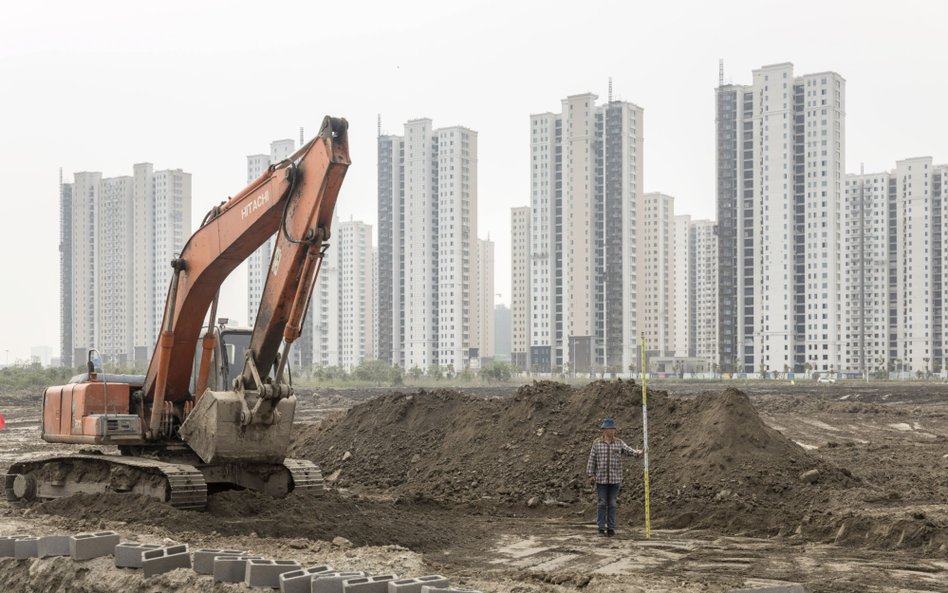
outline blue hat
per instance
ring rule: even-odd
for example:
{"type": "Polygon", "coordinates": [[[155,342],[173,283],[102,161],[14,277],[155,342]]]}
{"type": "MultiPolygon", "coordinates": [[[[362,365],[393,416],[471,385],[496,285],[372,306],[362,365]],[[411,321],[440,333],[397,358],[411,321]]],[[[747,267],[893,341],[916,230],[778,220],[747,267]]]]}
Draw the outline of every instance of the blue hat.
{"type": "Polygon", "coordinates": [[[616,427],[615,422],[612,418],[608,418],[603,421],[603,422],[601,426],[601,429],[615,429],[616,427]]]}

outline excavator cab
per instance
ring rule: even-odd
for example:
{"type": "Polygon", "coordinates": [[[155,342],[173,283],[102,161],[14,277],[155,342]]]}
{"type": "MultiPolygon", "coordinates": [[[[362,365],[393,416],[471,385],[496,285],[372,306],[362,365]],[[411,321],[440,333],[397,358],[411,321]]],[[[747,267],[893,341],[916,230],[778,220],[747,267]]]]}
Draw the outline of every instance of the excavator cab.
{"type": "MultiPolygon", "coordinates": [[[[212,352],[207,388],[216,391],[232,389],[235,379],[241,376],[245,364],[246,354],[250,344],[252,329],[235,325],[228,318],[221,318],[214,329],[217,339],[215,348],[212,352]]],[[[200,394],[196,393],[202,352],[200,340],[195,352],[190,388],[192,394],[196,399],[200,394]]]]}

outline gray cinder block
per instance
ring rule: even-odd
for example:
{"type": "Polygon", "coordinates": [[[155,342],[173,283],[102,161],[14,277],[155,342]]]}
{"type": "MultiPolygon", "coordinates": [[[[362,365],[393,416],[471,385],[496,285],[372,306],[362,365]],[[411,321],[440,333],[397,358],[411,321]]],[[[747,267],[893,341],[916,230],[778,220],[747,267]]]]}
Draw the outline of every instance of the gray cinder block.
{"type": "Polygon", "coordinates": [[[179,568],[191,568],[191,558],[187,544],[178,544],[142,552],[142,566],[145,578],[167,572],[179,568]]]}
{"type": "Polygon", "coordinates": [[[15,554],[15,541],[19,539],[32,536],[24,534],[17,535],[5,536],[0,537],[0,557],[6,557],[13,558],[15,554]]]}
{"type": "Polygon", "coordinates": [[[120,542],[119,535],[113,531],[104,531],[106,532],[84,533],[75,535],[70,538],[70,555],[75,560],[87,560],[99,557],[113,554],[115,548],[120,542]]]}
{"type": "Polygon", "coordinates": [[[313,578],[312,582],[311,593],[343,593],[343,585],[345,581],[350,578],[364,577],[367,573],[360,571],[352,571],[348,572],[339,571],[317,575],[313,578]]]}
{"type": "Polygon", "coordinates": [[[42,558],[53,556],[70,556],[70,536],[44,536],[40,538],[39,549],[39,557],[42,558]]]}
{"type": "Polygon", "coordinates": [[[798,584],[784,584],[786,585],[770,586],[754,588],[734,589],[729,592],[731,593],[805,593],[805,590],[802,585],[798,584]]]}
{"type": "Polygon", "coordinates": [[[114,563],[116,568],[133,568],[137,569],[142,568],[142,564],[143,560],[142,556],[143,552],[161,548],[162,546],[158,544],[148,544],[128,542],[118,543],[114,550],[114,563]]]}
{"type": "Polygon", "coordinates": [[[213,566],[213,580],[216,582],[244,582],[246,577],[246,568],[250,559],[259,559],[261,556],[249,555],[240,555],[238,556],[215,556],[213,566]]]}
{"type": "Polygon", "coordinates": [[[422,587],[426,585],[430,587],[449,587],[449,581],[446,577],[439,575],[429,575],[421,577],[400,579],[388,582],[388,593],[421,593],[422,587]]]}
{"type": "Polygon", "coordinates": [[[399,578],[395,575],[377,575],[347,579],[343,584],[343,593],[387,593],[388,589],[388,583],[399,578]]]}
{"type": "Polygon", "coordinates": [[[332,567],[327,565],[320,565],[283,573],[279,575],[279,586],[281,593],[311,593],[314,575],[325,574],[333,571],[332,567]]]}
{"type": "Polygon", "coordinates": [[[262,587],[279,588],[279,576],[283,573],[299,570],[301,566],[299,562],[295,560],[278,560],[250,559],[247,564],[245,580],[246,584],[251,587],[262,587]]]}
{"type": "Polygon", "coordinates": [[[214,558],[218,556],[238,556],[245,555],[247,551],[214,549],[199,549],[194,552],[193,557],[193,570],[199,574],[212,575],[214,568],[214,558]]]}
{"type": "Polygon", "coordinates": [[[14,545],[14,558],[18,559],[37,558],[38,556],[39,537],[25,537],[15,540],[14,545]]]}

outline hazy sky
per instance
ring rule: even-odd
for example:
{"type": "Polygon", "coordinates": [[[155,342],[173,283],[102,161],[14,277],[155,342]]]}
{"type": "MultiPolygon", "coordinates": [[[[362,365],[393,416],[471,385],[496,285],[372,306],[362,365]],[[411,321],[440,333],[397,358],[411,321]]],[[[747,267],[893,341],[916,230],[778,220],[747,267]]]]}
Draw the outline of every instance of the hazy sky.
{"type": "MultiPolygon", "coordinates": [[[[725,59],[726,80],[749,84],[752,69],[771,63],[793,61],[796,74],[833,70],[847,79],[847,171],[885,171],[904,157],[926,155],[948,163],[948,2],[749,1],[745,2],[413,2],[226,2],[165,0],[149,3],[125,2],[5,2],[0,27],[0,164],[4,193],[0,231],[6,256],[0,310],[0,362],[28,357],[30,346],[49,345],[59,355],[58,172],[100,171],[106,176],[131,175],[133,162],[150,161],[158,168],[182,168],[193,174],[193,224],[213,205],[245,186],[246,155],[268,151],[271,139],[296,138],[301,125],[311,137],[325,113],[349,119],[352,163],[337,206],[338,216],[376,222],[376,117],[381,113],[383,132],[401,134],[405,120],[430,116],[436,126],[463,125],[479,132],[479,235],[496,240],[496,292],[509,304],[509,208],[529,203],[529,114],[559,110],[562,97],[589,91],[606,100],[608,77],[613,77],[614,96],[644,107],[645,190],[666,192],[676,197],[676,213],[714,218],[714,89],[718,81],[718,58],[725,59]]],[[[245,278],[239,270],[228,282],[221,313],[246,321],[245,278]]]]}

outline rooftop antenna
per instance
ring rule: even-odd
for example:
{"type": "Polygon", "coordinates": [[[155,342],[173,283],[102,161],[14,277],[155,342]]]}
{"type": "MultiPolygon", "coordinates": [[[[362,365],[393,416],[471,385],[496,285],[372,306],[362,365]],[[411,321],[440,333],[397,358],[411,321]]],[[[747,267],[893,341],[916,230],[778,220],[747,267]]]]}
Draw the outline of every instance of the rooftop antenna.
{"type": "Polygon", "coordinates": [[[610,104],[613,100],[613,87],[612,78],[611,75],[608,79],[608,101],[610,104]]]}
{"type": "Polygon", "coordinates": [[[719,58],[719,86],[723,86],[724,84],[724,61],[722,57],[720,60],[719,58]]]}
{"type": "Polygon", "coordinates": [[[300,146],[301,148],[304,144],[304,127],[300,126],[299,130],[300,146]]]}
{"type": "Polygon", "coordinates": [[[377,116],[377,136],[380,137],[381,135],[381,116],[380,112],[377,116]]]}

